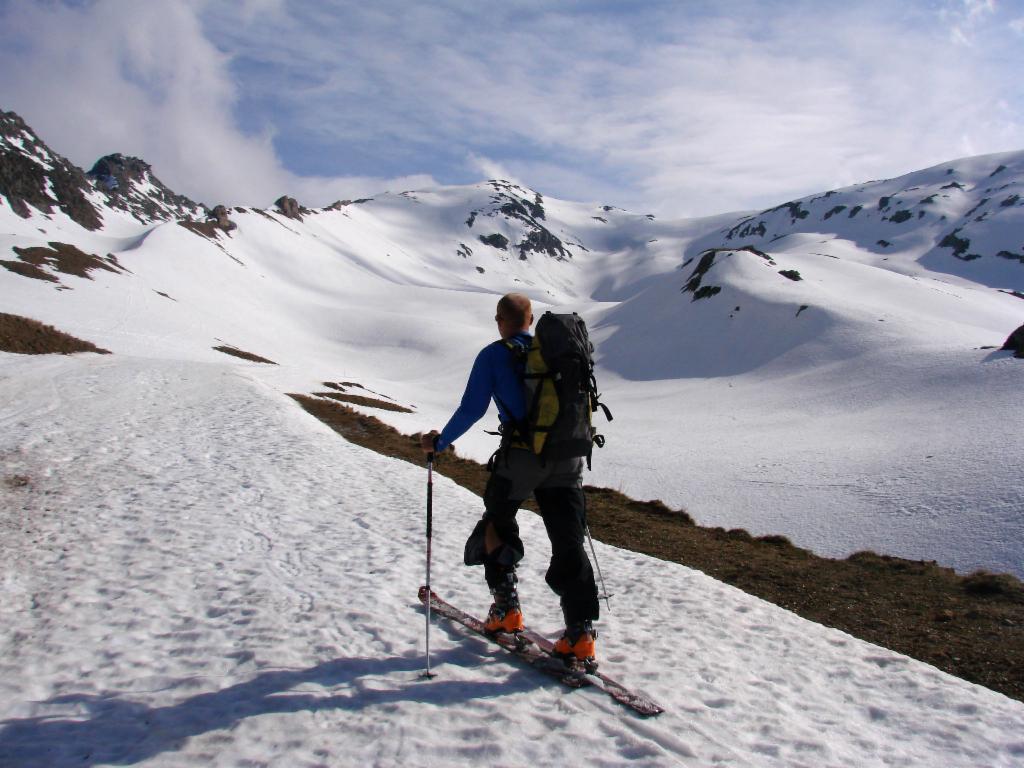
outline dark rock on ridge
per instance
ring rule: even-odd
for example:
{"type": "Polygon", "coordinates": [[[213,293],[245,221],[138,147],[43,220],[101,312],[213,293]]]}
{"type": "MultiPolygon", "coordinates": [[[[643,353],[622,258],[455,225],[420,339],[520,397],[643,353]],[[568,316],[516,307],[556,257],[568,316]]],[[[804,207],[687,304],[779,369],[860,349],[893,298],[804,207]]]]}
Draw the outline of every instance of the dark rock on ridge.
{"type": "Polygon", "coordinates": [[[31,217],[30,206],[44,213],[53,213],[55,206],[85,229],[95,230],[102,226],[102,220],[95,206],[89,199],[91,185],[83,172],[64,158],[50,150],[18,115],[12,112],[0,112],[0,195],[4,196],[15,213],[24,218],[31,217]]]}
{"type": "Polygon", "coordinates": [[[152,167],[140,158],[114,153],[100,158],[86,175],[95,183],[97,189],[105,195],[109,206],[126,212],[144,224],[179,218],[188,219],[209,217],[209,213],[205,206],[171,190],[152,173],[152,167]]]}
{"type": "Polygon", "coordinates": [[[1013,351],[1016,358],[1024,359],[1024,325],[1021,325],[1009,335],[1001,348],[1002,350],[1013,351]]]}
{"type": "Polygon", "coordinates": [[[229,232],[238,226],[228,216],[228,209],[223,205],[216,205],[209,215],[208,220],[224,231],[229,232]]]}
{"type": "Polygon", "coordinates": [[[293,219],[299,221],[303,221],[303,214],[307,214],[311,212],[302,206],[293,198],[286,196],[282,196],[275,201],[275,205],[280,213],[287,218],[293,219]]]}

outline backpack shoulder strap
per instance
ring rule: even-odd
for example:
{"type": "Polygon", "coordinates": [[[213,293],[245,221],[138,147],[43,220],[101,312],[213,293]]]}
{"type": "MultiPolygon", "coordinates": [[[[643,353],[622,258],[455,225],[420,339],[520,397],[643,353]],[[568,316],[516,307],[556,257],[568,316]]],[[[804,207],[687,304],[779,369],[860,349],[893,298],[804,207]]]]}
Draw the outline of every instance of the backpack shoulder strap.
{"type": "Polygon", "coordinates": [[[524,346],[513,339],[499,339],[493,344],[502,346],[509,350],[517,359],[525,359],[528,350],[524,346]]]}
{"type": "MultiPolygon", "coordinates": [[[[528,350],[522,344],[518,343],[512,339],[500,339],[492,343],[495,345],[505,347],[511,354],[516,361],[521,365],[524,373],[528,354],[528,350]]],[[[506,405],[495,392],[493,396],[496,401],[506,413],[512,413],[506,405]]],[[[520,428],[520,425],[516,425],[516,429],[520,428]]]]}

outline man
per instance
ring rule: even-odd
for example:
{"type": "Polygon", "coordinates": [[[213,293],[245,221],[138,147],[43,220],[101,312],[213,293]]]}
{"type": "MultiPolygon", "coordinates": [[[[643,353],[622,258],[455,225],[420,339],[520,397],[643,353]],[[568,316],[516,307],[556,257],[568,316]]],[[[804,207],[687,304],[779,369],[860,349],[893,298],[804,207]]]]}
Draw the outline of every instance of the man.
{"type": "Polygon", "coordinates": [[[523,380],[526,350],[531,346],[532,307],[528,296],[512,292],[499,299],[495,319],[501,339],[488,345],[476,357],[460,406],[440,433],[434,431],[422,436],[421,446],[426,453],[444,451],[485,414],[492,398],[497,407],[503,435],[501,445],[489,465],[491,473],[484,495],[485,513],[466,542],[465,564],[484,565],[485,579],[494,598],[484,625],[489,632],[517,632],[525,627],[517,590],[516,566],[525,554],[515,514],[523,501],[534,494],[553,550],[545,580],[560,597],[566,628],[554,651],[568,660],[594,666],[596,636],[592,623],[599,617],[598,594],[591,565],[585,550],[585,504],[581,477],[583,458],[575,458],[547,461],[513,439],[517,428],[528,417],[523,380]]]}

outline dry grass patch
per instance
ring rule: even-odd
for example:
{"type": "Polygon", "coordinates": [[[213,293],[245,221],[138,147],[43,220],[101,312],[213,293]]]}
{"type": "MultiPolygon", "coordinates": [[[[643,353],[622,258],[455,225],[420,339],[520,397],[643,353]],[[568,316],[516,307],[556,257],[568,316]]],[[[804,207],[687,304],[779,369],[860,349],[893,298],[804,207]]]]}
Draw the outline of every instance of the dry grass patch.
{"type": "Polygon", "coordinates": [[[50,242],[48,247],[13,248],[20,261],[4,261],[0,262],[7,269],[23,276],[54,282],[58,281],[56,277],[47,271],[44,267],[63,273],[91,280],[90,272],[99,269],[115,273],[121,273],[126,271],[112,254],[102,258],[82,251],[73,245],[57,242],[50,242]]]}
{"type": "Polygon", "coordinates": [[[79,339],[35,320],[11,314],[0,313],[0,350],[20,354],[71,354],[79,352],[92,352],[102,354],[111,354],[108,350],[97,347],[90,342],[79,339]]]}
{"type": "Polygon", "coordinates": [[[358,395],[352,395],[339,392],[319,392],[314,394],[319,397],[328,398],[342,402],[396,412],[407,413],[413,413],[412,409],[400,405],[396,403],[390,402],[384,400],[358,395]]]}
{"type": "Polygon", "coordinates": [[[275,365],[278,364],[273,361],[252,353],[227,345],[222,345],[211,347],[216,351],[253,362],[275,365]]]}
{"type": "Polygon", "coordinates": [[[0,265],[12,272],[21,276],[48,282],[59,283],[60,281],[57,277],[36,265],[22,261],[4,260],[0,260],[0,265]]]}
{"type": "Polygon", "coordinates": [[[197,222],[190,220],[179,220],[177,223],[184,228],[200,236],[211,240],[216,241],[224,230],[214,221],[197,222]]]}
{"type": "MultiPolygon", "coordinates": [[[[1011,575],[980,572],[966,577],[930,562],[911,561],[863,551],[842,560],[823,558],[794,545],[784,536],[753,537],[746,530],[697,526],[686,512],[672,509],[658,501],[637,501],[611,489],[585,486],[589,523],[594,537],[606,543],[691,567],[809,619],[923,661],[962,678],[1024,701],[1024,585],[1011,575]]],[[[327,399],[293,394],[293,398],[306,410],[356,444],[424,467],[418,435],[404,435],[377,419],[327,399]]],[[[481,496],[488,477],[485,466],[445,451],[435,462],[435,470],[481,496]]],[[[615,573],[605,574],[614,583],[615,573]]]]}

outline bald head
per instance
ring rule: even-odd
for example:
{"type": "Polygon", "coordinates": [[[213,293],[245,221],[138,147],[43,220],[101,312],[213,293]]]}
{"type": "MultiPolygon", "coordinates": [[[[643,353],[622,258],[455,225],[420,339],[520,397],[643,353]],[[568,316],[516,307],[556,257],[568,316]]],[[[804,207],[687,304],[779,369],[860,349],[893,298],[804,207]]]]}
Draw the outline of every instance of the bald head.
{"type": "Polygon", "coordinates": [[[508,293],[500,299],[497,305],[496,319],[498,323],[502,338],[508,338],[520,332],[528,330],[533,321],[532,307],[530,299],[526,295],[519,293],[508,293]]]}

